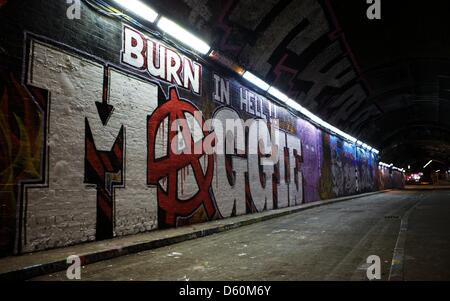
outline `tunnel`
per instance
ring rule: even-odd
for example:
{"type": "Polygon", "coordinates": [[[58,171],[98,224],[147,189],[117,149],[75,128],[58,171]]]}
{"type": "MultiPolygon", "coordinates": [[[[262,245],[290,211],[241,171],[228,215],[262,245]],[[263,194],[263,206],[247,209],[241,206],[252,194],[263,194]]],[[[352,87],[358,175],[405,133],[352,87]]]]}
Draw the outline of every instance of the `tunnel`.
{"type": "MultiPolygon", "coordinates": [[[[0,271],[0,280],[204,280],[227,281],[328,280],[361,281],[450,280],[449,192],[450,188],[450,3],[446,1],[414,2],[403,0],[222,0],[0,0],[0,271]]],[[[240,291],[222,289],[221,295],[271,294],[249,286],[240,291]]],[[[191,294],[208,293],[199,289],[191,294]]]]}

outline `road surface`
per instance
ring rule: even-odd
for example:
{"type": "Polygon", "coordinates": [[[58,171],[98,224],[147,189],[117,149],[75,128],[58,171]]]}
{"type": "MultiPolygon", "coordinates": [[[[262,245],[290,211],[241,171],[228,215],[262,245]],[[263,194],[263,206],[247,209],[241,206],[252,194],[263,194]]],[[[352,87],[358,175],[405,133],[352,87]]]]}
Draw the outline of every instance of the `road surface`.
{"type": "MultiPolygon", "coordinates": [[[[184,242],[170,246],[95,263],[82,268],[81,276],[83,280],[249,280],[367,280],[366,272],[369,265],[366,261],[369,255],[378,255],[381,260],[381,280],[450,280],[450,190],[434,191],[393,191],[316,208],[206,237],[184,242]],[[392,267],[392,261],[394,254],[396,259],[392,267]]],[[[66,280],[66,271],[39,277],[32,280],[66,280]]]]}

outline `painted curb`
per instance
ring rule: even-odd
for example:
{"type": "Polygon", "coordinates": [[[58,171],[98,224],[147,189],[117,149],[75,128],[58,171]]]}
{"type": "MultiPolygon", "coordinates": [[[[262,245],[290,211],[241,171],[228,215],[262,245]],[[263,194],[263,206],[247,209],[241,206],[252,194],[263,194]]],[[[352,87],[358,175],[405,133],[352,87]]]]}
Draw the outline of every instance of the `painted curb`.
{"type": "MultiPolygon", "coordinates": [[[[263,212],[263,216],[248,215],[248,219],[240,221],[230,221],[230,223],[213,227],[208,229],[199,230],[170,237],[132,244],[122,247],[79,255],[83,266],[97,262],[135,253],[159,248],[182,242],[223,232],[241,227],[276,218],[327,205],[360,198],[377,194],[388,192],[393,190],[385,190],[374,192],[315,202],[292,207],[263,212]]],[[[43,275],[59,272],[66,270],[68,265],[65,257],[63,259],[45,263],[30,266],[0,274],[0,281],[21,281],[43,275]]]]}

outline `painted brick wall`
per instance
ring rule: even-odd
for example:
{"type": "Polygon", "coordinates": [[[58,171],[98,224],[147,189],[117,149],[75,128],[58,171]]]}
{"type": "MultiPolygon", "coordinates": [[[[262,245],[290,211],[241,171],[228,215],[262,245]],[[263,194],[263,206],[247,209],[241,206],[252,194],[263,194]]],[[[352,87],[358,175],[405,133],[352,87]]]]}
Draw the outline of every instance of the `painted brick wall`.
{"type": "Polygon", "coordinates": [[[403,176],[395,172],[378,169],[378,158],[318,128],[300,116],[249,87],[237,77],[213,64],[166,43],[144,31],[98,13],[83,4],[81,20],[66,19],[67,3],[62,0],[18,0],[8,2],[0,8],[0,136],[0,255],[41,250],[108,238],[285,207],[336,197],[394,187],[403,187],[403,176]],[[126,27],[137,34],[148,46],[155,45],[163,56],[173,56],[166,64],[180,63],[181,72],[170,73],[168,68],[159,70],[132,66],[133,56],[127,61],[121,51],[127,44],[126,27]],[[218,125],[202,130],[208,119],[223,121],[245,122],[247,126],[241,133],[239,127],[232,127],[234,135],[219,140],[219,133],[227,133],[218,125]],[[193,146],[204,146],[211,141],[215,141],[216,152],[208,153],[205,149],[193,154],[177,154],[171,148],[173,140],[181,149],[191,142],[193,146]],[[227,141],[234,141],[230,152],[225,155],[218,150],[225,150],[227,141]],[[256,139],[258,135],[269,138],[262,145],[256,139]],[[270,156],[276,159],[272,164],[262,164],[270,156]]]}

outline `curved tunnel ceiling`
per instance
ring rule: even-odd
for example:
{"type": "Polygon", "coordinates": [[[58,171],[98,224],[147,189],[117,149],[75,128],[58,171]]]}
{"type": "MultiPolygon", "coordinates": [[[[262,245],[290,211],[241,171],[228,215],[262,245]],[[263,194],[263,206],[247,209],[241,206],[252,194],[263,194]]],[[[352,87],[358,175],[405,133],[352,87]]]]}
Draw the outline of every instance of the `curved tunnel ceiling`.
{"type": "Polygon", "coordinates": [[[418,168],[431,159],[446,165],[450,164],[450,18],[446,15],[450,10],[450,1],[435,1],[426,5],[408,0],[382,1],[382,20],[368,20],[366,16],[367,3],[360,0],[244,0],[215,1],[211,0],[146,0],[157,10],[189,28],[209,42],[214,48],[284,91],[291,97],[330,123],[382,150],[382,160],[401,166],[412,165],[418,168]]]}

